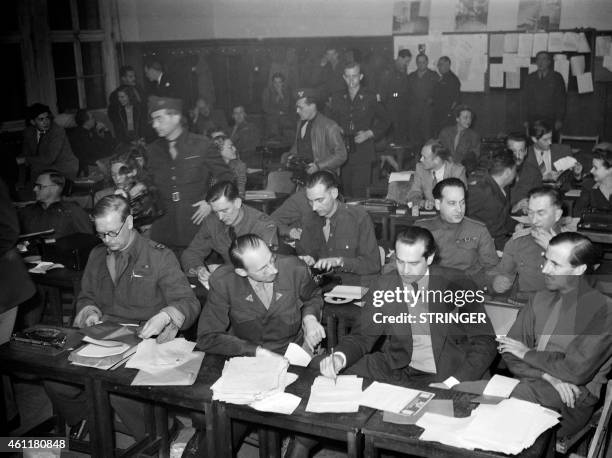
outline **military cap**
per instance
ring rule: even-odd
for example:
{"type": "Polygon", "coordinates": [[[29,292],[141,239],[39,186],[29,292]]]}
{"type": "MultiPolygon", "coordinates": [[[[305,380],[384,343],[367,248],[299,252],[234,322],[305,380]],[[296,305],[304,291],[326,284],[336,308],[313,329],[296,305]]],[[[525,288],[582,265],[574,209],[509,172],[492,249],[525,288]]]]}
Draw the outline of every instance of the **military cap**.
{"type": "Polygon", "coordinates": [[[172,109],[181,112],[182,110],[182,101],[181,99],[165,97],[151,96],[148,100],[148,110],[149,114],[159,110],[166,109],[172,109]]]}
{"type": "Polygon", "coordinates": [[[311,88],[300,88],[302,89],[298,89],[295,93],[296,100],[307,97],[316,100],[319,98],[319,91],[315,89],[311,88]]]}

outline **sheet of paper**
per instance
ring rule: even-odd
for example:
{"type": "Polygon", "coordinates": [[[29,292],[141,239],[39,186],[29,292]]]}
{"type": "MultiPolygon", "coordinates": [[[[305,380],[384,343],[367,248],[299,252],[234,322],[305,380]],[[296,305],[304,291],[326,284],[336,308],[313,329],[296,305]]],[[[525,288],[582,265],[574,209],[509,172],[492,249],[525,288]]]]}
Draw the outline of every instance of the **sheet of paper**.
{"type": "Polygon", "coordinates": [[[603,59],[603,67],[612,72],[612,56],[605,56],[603,59]]]}
{"type": "Polygon", "coordinates": [[[361,405],[373,408],[380,410],[398,413],[402,412],[407,413],[415,413],[419,411],[433,398],[434,394],[426,392],[402,387],[378,382],[373,382],[362,394],[360,402],[361,405]]]}
{"type": "Polygon", "coordinates": [[[504,52],[505,34],[490,34],[489,53],[489,57],[502,57],[504,52]]]}
{"type": "Polygon", "coordinates": [[[412,171],[402,171],[398,172],[392,172],[389,176],[389,183],[396,182],[405,182],[410,181],[411,178],[414,172],[412,171]]]}
{"type": "Polygon", "coordinates": [[[506,88],[509,89],[520,89],[520,72],[516,71],[514,72],[506,72],[505,74],[506,88]]]}
{"type": "Polygon", "coordinates": [[[519,56],[530,57],[532,52],[533,46],[533,42],[534,38],[532,33],[522,33],[518,35],[518,45],[517,52],[519,56]]]}
{"type": "Polygon", "coordinates": [[[581,193],[581,190],[579,189],[571,189],[565,193],[565,196],[570,197],[580,197],[581,193]]]}
{"type": "Polygon", "coordinates": [[[575,32],[565,32],[563,35],[563,50],[570,52],[576,52],[578,48],[578,34],[575,32]]]}
{"type": "Polygon", "coordinates": [[[583,33],[585,32],[579,32],[577,36],[577,52],[582,53],[590,53],[591,49],[585,34],[583,33]]]}
{"type": "Polygon", "coordinates": [[[533,64],[530,64],[528,68],[528,73],[532,73],[536,71],[537,71],[537,65],[533,64]]]}
{"type": "Polygon", "coordinates": [[[587,72],[577,76],[578,92],[580,94],[589,93],[594,91],[593,85],[593,81],[591,72],[587,72]]]}
{"type": "Polygon", "coordinates": [[[444,399],[432,399],[421,411],[414,415],[399,414],[386,411],[383,412],[383,421],[391,423],[409,425],[414,424],[426,413],[433,413],[443,415],[450,417],[454,417],[454,409],[452,400],[444,399]]]}
{"type": "Polygon", "coordinates": [[[124,352],[130,348],[130,346],[122,343],[118,346],[109,347],[96,345],[94,344],[89,344],[85,346],[77,352],[78,355],[83,357],[98,358],[104,358],[110,356],[118,355],[124,352]]]}
{"type": "Polygon", "coordinates": [[[151,373],[156,373],[182,364],[190,358],[196,344],[183,338],[177,338],[162,344],[158,344],[154,338],[148,338],[139,343],[135,354],[125,367],[139,369],[151,373]]]}
{"type": "Polygon", "coordinates": [[[515,61],[516,65],[520,68],[527,68],[529,67],[531,62],[530,57],[524,56],[516,56],[515,61]]]}
{"type": "Polygon", "coordinates": [[[281,393],[277,393],[263,399],[252,402],[249,406],[259,411],[280,413],[288,415],[292,414],[299,405],[301,401],[301,398],[292,394],[283,392],[281,393]]]}
{"type": "Polygon", "coordinates": [[[517,53],[519,44],[519,34],[515,33],[507,33],[504,37],[504,53],[517,53]]]}
{"type": "Polygon", "coordinates": [[[585,71],[585,56],[581,55],[577,56],[572,56],[570,59],[570,63],[571,71],[573,76],[577,76],[582,75],[585,71]]]}
{"type": "Polygon", "coordinates": [[[516,61],[517,55],[515,54],[505,53],[503,56],[502,60],[502,64],[504,71],[509,72],[517,71],[518,67],[518,65],[516,61]]]}
{"type": "Polygon", "coordinates": [[[569,80],[570,61],[566,60],[555,60],[554,63],[554,70],[560,73],[564,80],[566,89],[567,89],[569,80]]]}
{"type": "Polygon", "coordinates": [[[355,299],[361,299],[367,293],[368,289],[367,287],[347,285],[338,285],[328,292],[324,294],[324,296],[333,297],[337,297],[355,299]]]}
{"type": "Polygon", "coordinates": [[[204,356],[204,352],[194,351],[189,354],[187,358],[183,359],[181,364],[177,366],[167,366],[163,369],[152,373],[144,370],[140,370],[130,385],[136,386],[140,385],[147,386],[189,386],[194,383],[199,373],[204,356]]]}
{"type": "Polygon", "coordinates": [[[311,360],[312,360],[312,356],[305,350],[300,346],[292,342],[289,345],[284,355],[288,359],[290,364],[299,366],[303,367],[307,367],[311,360]]]}
{"type": "Polygon", "coordinates": [[[612,36],[596,36],[596,57],[612,56],[612,36]]]}
{"type": "Polygon", "coordinates": [[[328,412],[357,412],[359,409],[359,403],[362,393],[362,387],[363,379],[355,376],[338,376],[336,381],[326,377],[318,376],[314,381],[312,386],[310,395],[306,409],[307,412],[315,412],[319,413],[328,412]]]}
{"type": "Polygon", "coordinates": [[[559,159],[553,163],[554,166],[557,171],[562,172],[569,169],[573,168],[577,161],[574,157],[570,156],[566,156],[559,159]]]}
{"type": "Polygon", "coordinates": [[[533,40],[532,57],[536,57],[537,53],[541,51],[546,51],[548,47],[548,33],[535,33],[533,40]]]}
{"type": "Polygon", "coordinates": [[[504,71],[503,64],[491,63],[489,69],[489,86],[492,88],[504,88],[504,71]]]}
{"type": "Polygon", "coordinates": [[[563,52],[563,32],[550,32],[548,35],[548,52],[563,52]]]}
{"type": "Polygon", "coordinates": [[[496,396],[505,398],[509,397],[514,389],[520,382],[520,380],[496,374],[489,380],[484,390],[483,395],[488,396],[496,396]]]}

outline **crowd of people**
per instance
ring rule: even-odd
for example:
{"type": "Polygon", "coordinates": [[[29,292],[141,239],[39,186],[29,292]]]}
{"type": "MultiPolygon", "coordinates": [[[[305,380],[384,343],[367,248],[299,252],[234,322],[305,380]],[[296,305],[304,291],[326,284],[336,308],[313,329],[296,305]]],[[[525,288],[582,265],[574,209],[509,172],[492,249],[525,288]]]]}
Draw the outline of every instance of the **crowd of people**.
{"type": "MultiPolygon", "coordinates": [[[[551,143],[563,123],[565,99],[547,53],[538,53],[536,70],[525,87],[529,100],[525,132],[509,134],[500,150],[486,151],[473,127],[474,110],[460,103],[460,85],[447,56],[437,62],[438,73],[430,69],[426,54],[416,56],[417,71],[406,73],[412,54],[402,49],[378,88],[361,85],[365,76],[356,60],[341,67],[336,49],[328,49],[321,63],[317,86],[290,91],[281,73],[274,73],[262,99],[267,131],[293,140],[282,162],[300,160],[304,165],[305,183],[270,215],[249,206],[244,200],[249,168],[262,136],[241,105],[233,108],[233,125],[203,97],[190,109],[184,105],[178,89],[157,61],[146,63],[144,74],[153,87],[146,93],[137,83],[133,67],[121,68],[121,86],[111,93],[108,113],[114,136],[84,109],[75,114],[76,128],[68,134],[54,122],[49,108],[38,103],[29,107],[22,158],[30,169],[36,202],[14,214],[6,197],[2,205],[12,237],[2,255],[13,262],[15,234],[53,229],[58,238],[81,232],[96,235],[103,243],[91,251],[76,303],[75,327],[87,327],[103,321],[141,323],[141,337],[159,336],[166,341],[195,326],[198,349],[227,356],[281,356],[292,341],[321,356],[311,364],[331,378],[340,371],[394,384],[433,382],[448,389],[463,382],[486,379],[500,367],[495,357],[500,353],[509,373],[520,380],[512,395],[562,412],[561,436],[575,432],[587,422],[598,401],[612,362],[612,300],[598,291],[590,276],[599,265],[598,248],[563,215],[563,191],[578,185],[583,186],[573,214],[611,211],[612,144],[602,143],[584,160],[558,171],[558,160],[573,155],[567,146],[551,143]],[[389,195],[400,204],[437,212],[435,217],[422,218],[395,237],[391,259],[381,255],[373,221],[364,207],[345,201],[345,197],[364,197],[379,140],[386,139],[418,146],[421,155],[406,189],[389,188],[389,195]],[[373,303],[374,292],[399,289],[428,291],[482,291],[494,295],[503,294],[523,307],[508,335],[496,340],[491,322],[446,324],[430,322],[406,324],[378,323],[374,316],[379,310],[388,316],[404,313],[486,313],[482,303],[460,306],[439,300],[387,301],[381,310],[373,303]],[[330,356],[318,351],[326,334],[321,322],[324,304],[320,287],[313,277],[316,273],[333,273],[343,284],[370,286],[360,318],[330,356]],[[97,193],[91,217],[75,203],[64,199],[66,184],[97,167],[108,176],[109,187],[97,193]],[[208,287],[206,301],[200,304],[188,282],[208,287]]],[[[45,383],[50,398],[75,431],[81,431],[86,406],[82,390],[60,383],[45,383]]],[[[136,439],[144,436],[142,404],[114,395],[110,402],[136,439]]],[[[296,436],[288,456],[307,456],[315,442],[296,436]]]]}

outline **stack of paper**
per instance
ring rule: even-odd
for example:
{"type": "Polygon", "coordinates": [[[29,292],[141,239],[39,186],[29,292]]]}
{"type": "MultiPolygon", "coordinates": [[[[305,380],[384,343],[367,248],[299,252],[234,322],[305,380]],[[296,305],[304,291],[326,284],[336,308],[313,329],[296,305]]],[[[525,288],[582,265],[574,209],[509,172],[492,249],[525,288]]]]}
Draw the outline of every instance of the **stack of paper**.
{"type": "Polygon", "coordinates": [[[378,382],[373,382],[363,393],[360,402],[361,405],[384,411],[409,415],[413,415],[417,413],[434,397],[433,393],[416,390],[378,382]]]}
{"type": "Polygon", "coordinates": [[[398,172],[392,172],[389,176],[389,183],[396,182],[406,182],[410,181],[411,178],[414,172],[415,171],[402,171],[398,172]]]}
{"type": "Polygon", "coordinates": [[[221,377],[212,385],[213,400],[219,400],[236,404],[247,404],[284,391],[285,387],[297,379],[297,375],[286,373],[289,363],[286,359],[278,357],[234,357],[227,361],[224,366],[221,377]]]}
{"type": "Polygon", "coordinates": [[[471,416],[464,418],[451,418],[442,415],[427,413],[415,424],[425,429],[420,439],[441,442],[448,445],[470,449],[481,449],[510,454],[517,454],[532,445],[540,434],[558,423],[560,414],[534,403],[511,398],[494,405],[481,405],[473,411],[471,416]]]}
{"type": "Polygon", "coordinates": [[[275,192],[267,190],[247,190],[245,196],[245,200],[274,199],[276,196],[275,192]]]}
{"type": "Polygon", "coordinates": [[[329,412],[358,412],[362,392],[362,385],[363,379],[353,375],[346,375],[344,376],[338,376],[336,380],[327,377],[319,376],[315,379],[311,388],[311,392],[307,406],[305,411],[318,413],[329,412]]]}
{"type": "Polygon", "coordinates": [[[325,297],[333,297],[344,298],[354,300],[358,300],[362,298],[367,293],[368,289],[367,287],[344,285],[335,286],[331,291],[324,294],[325,297]]]}

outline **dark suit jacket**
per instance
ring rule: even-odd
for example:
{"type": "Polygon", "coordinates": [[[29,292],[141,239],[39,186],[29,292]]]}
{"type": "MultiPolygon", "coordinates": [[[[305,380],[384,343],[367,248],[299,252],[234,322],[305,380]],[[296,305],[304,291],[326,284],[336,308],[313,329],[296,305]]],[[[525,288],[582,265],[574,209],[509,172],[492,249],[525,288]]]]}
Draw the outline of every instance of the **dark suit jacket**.
{"type": "MultiPolygon", "coordinates": [[[[552,144],[550,148],[551,152],[551,158],[552,170],[557,170],[554,166],[554,162],[563,157],[568,156],[572,156],[572,152],[569,145],[559,144],[552,144]]],[[[530,164],[539,170],[538,163],[535,153],[534,147],[530,146],[528,149],[527,155],[525,159],[525,162],[530,164]]]]}
{"type": "Polygon", "coordinates": [[[510,188],[511,192],[511,205],[513,206],[521,200],[528,197],[527,196],[530,190],[542,186],[542,175],[538,167],[531,162],[527,162],[526,157],[523,163],[517,173],[517,178],[510,188]]]}
{"type": "Polygon", "coordinates": [[[455,138],[457,134],[457,125],[445,127],[439,134],[439,140],[450,152],[454,162],[465,166],[470,170],[474,169],[480,156],[480,147],[481,139],[479,134],[471,128],[465,130],[461,133],[456,149],[455,146],[455,138]]]}
{"type": "Polygon", "coordinates": [[[115,136],[118,141],[122,143],[129,143],[140,138],[145,136],[146,125],[148,118],[143,109],[141,104],[133,104],[133,116],[134,130],[130,132],[127,129],[127,117],[125,108],[116,102],[110,105],[107,112],[110,120],[113,125],[115,136]]]}
{"type": "MultiPolygon", "coordinates": [[[[433,201],[433,176],[431,170],[426,170],[420,162],[417,163],[413,181],[411,188],[407,196],[407,202],[411,202],[415,200],[420,200],[424,199],[433,201]]],[[[447,161],[445,164],[444,175],[444,179],[453,177],[458,178],[465,184],[467,184],[466,171],[463,165],[447,161]]]]}
{"type": "Polygon", "coordinates": [[[502,251],[505,244],[508,239],[513,232],[517,222],[510,217],[511,206],[508,189],[505,197],[497,184],[489,174],[485,174],[483,178],[476,182],[468,184],[467,203],[467,215],[485,223],[492,237],[494,238],[496,249],[502,251]]]}
{"type": "MultiPolygon", "coordinates": [[[[381,313],[387,316],[411,311],[406,302],[387,302],[381,307],[373,307],[373,295],[375,291],[393,291],[404,288],[402,281],[397,272],[393,271],[379,277],[373,284],[365,298],[365,306],[362,312],[362,319],[358,321],[352,332],[341,340],[335,351],[345,353],[348,368],[371,350],[381,336],[387,336],[382,351],[390,367],[394,369],[403,369],[410,365],[413,349],[413,340],[410,324],[374,324],[374,313],[381,313]]],[[[496,353],[493,329],[487,317],[485,324],[430,324],[430,328],[434,357],[437,371],[436,380],[443,381],[452,375],[460,381],[478,380],[482,378],[495,357],[496,353]]],[[[448,280],[451,270],[430,265],[429,291],[452,291],[460,289],[458,283],[452,284],[448,280]]],[[[449,313],[456,309],[454,304],[429,302],[429,312],[449,313]]],[[[465,312],[486,313],[482,304],[474,303],[465,305],[458,311],[465,312]]],[[[461,289],[476,289],[465,286],[472,284],[467,278],[463,277],[461,289]]]]}
{"type": "Polygon", "coordinates": [[[44,169],[54,169],[65,175],[68,179],[75,179],[79,168],[79,161],[73,153],[64,129],[52,122],[50,128],[38,143],[37,129],[32,126],[28,126],[24,131],[23,146],[23,154],[26,158],[26,162],[31,166],[31,176],[34,180],[44,169]]]}

